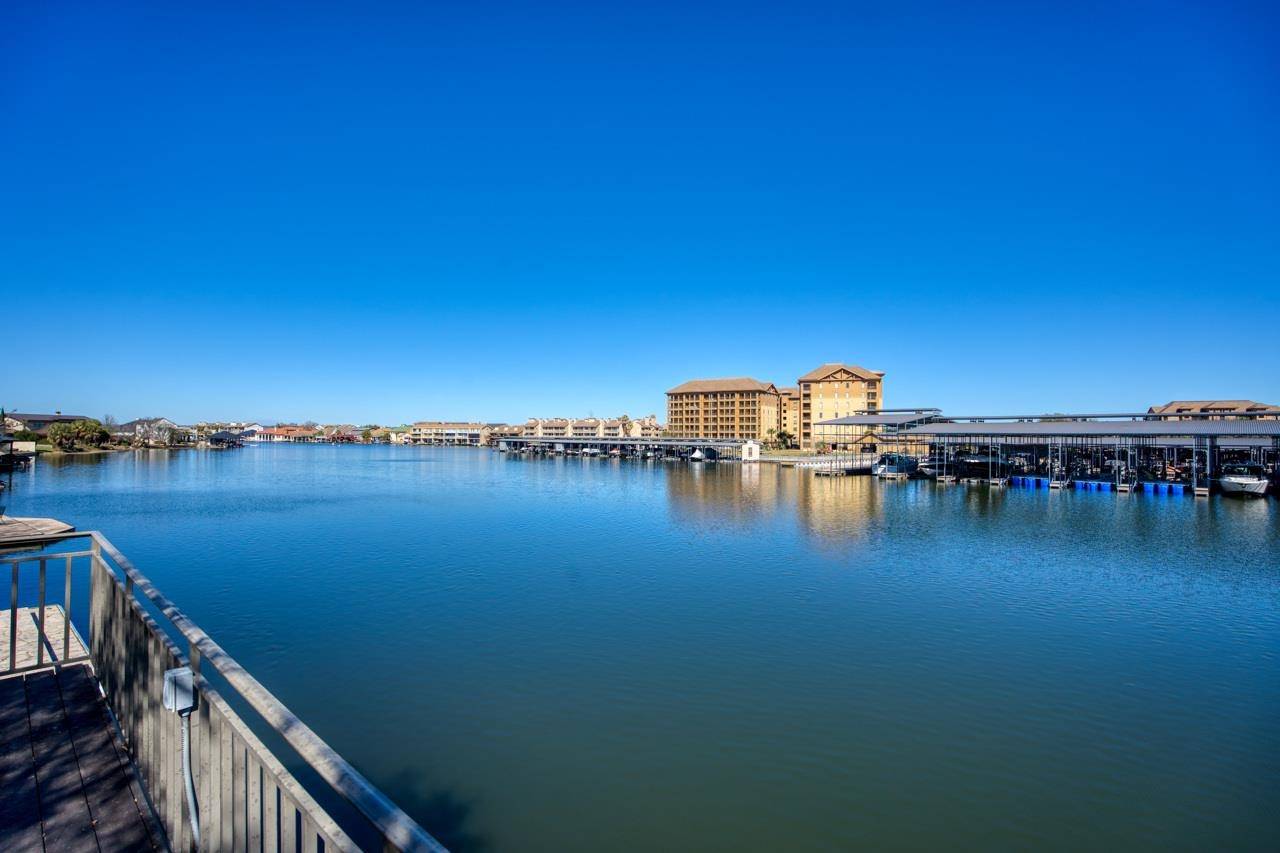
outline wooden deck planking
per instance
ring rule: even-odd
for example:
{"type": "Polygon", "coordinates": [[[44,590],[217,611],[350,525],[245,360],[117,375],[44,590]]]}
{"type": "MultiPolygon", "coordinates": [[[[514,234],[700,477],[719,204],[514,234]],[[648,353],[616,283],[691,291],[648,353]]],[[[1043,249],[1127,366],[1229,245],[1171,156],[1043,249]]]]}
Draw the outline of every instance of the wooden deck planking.
{"type": "Polygon", "coordinates": [[[31,744],[24,678],[0,679],[0,838],[7,849],[18,850],[42,850],[43,846],[35,772],[35,762],[31,744]]]}
{"type": "Polygon", "coordinates": [[[137,850],[151,848],[151,838],[145,823],[147,810],[133,784],[120,784],[121,777],[131,783],[131,770],[114,737],[100,697],[86,666],[70,666],[58,674],[60,685],[96,836],[101,850],[137,850]]]}
{"type": "Polygon", "coordinates": [[[0,680],[0,791],[0,845],[3,849],[44,851],[155,850],[161,834],[149,811],[122,746],[118,743],[103,701],[87,664],[71,664],[59,670],[46,669],[0,680]]]}
{"type": "Polygon", "coordinates": [[[40,815],[46,850],[63,851],[94,851],[98,849],[77,760],[54,671],[46,670],[25,677],[32,750],[35,757],[37,783],[40,800],[40,815]]]}

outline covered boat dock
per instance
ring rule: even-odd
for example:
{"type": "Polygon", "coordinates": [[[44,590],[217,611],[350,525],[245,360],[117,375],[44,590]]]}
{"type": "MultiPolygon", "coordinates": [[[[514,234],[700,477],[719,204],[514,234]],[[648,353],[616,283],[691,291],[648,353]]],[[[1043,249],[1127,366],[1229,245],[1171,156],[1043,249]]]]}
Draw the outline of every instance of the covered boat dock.
{"type": "Polygon", "coordinates": [[[822,436],[834,446],[854,443],[921,458],[925,470],[945,483],[958,479],[1008,485],[1206,495],[1225,465],[1244,462],[1260,466],[1274,478],[1280,462],[1280,421],[1273,415],[1246,416],[1180,415],[1172,417],[1141,413],[945,416],[936,410],[916,410],[914,419],[903,413],[889,419],[882,413],[869,413],[821,422],[822,436]]]}

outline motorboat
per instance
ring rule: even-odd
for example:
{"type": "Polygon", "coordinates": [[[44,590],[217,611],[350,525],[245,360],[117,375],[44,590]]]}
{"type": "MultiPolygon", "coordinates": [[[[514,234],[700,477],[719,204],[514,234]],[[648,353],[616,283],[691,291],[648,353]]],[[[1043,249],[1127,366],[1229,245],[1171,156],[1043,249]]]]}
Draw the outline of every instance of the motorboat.
{"type": "Polygon", "coordinates": [[[695,449],[689,456],[690,461],[702,461],[705,459],[705,455],[701,449],[695,449]]]}
{"type": "Polygon", "coordinates": [[[914,457],[903,454],[889,453],[880,456],[877,462],[872,464],[872,473],[879,477],[892,474],[903,474],[910,475],[917,472],[919,465],[918,460],[914,457]]]}
{"type": "Polygon", "coordinates": [[[956,462],[953,456],[936,453],[918,462],[918,473],[926,477],[935,477],[948,474],[954,475],[956,471],[956,462]]]}
{"type": "Polygon", "coordinates": [[[1259,496],[1264,496],[1269,485],[1269,481],[1265,469],[1261,465],[1249,463],[1229,464],[1223,467],[1222,475],[1218,478],[1218,485],[1224,495],[1259,496]]]}

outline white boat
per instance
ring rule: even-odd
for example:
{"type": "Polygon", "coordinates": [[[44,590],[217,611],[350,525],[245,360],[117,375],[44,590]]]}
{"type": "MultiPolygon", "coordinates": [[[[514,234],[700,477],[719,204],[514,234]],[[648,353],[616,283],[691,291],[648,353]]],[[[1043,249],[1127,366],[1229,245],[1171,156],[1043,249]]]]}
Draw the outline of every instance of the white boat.
{"type": "Polygon", "coordinates": [[[889,474],[913,474],[917,472],[919,463],[915,458],[902,454],[891,453],[881,455],[877,461],[872,466],[872,473],[876,476],[883,476],[889,474]]]}
{"type": "Polygon", "coordinates": [[[704,453],[699,449],[695,449],[689,457],[691,461],[703,461],[705,457],[704,453]]]}
{"type": "Polygon", "coordinates": [[[1269,482],[1261,465],[1253,464],[1236,464],[1224,466],[1223,473],[1217,481],[1223,494],[1229,495],[1262,496],[1266,493],[1269,482]]]}

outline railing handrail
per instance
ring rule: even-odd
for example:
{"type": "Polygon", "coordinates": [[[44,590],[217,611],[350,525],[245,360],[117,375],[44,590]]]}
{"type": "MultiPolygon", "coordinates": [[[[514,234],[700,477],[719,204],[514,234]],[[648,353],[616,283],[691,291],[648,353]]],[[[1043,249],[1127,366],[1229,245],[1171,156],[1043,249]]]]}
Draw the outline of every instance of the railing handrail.
{"type": "Polygon", "coordinates": [[[350,803],[396,848],[403,851],[427,851],[447,853],[445,848],[302,721],[160,591],[104,536],[96,531],[78,531],[37,537],[24,544],[41,545],[78,538],[89,538],[119,567],[137,590],[150,600],[182,636],[199,652],[201,666],[208,662],[269,726],[288,743],[325,782],[350,803]]]}

